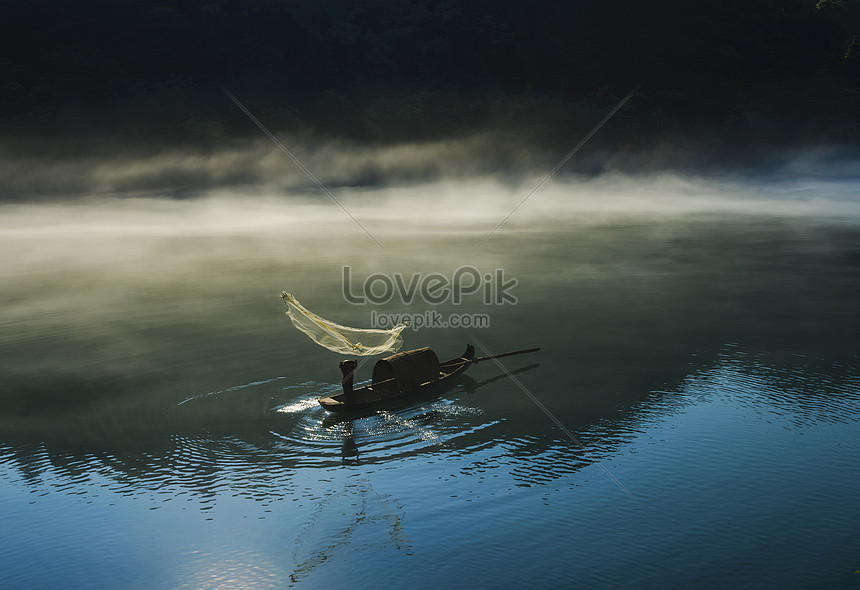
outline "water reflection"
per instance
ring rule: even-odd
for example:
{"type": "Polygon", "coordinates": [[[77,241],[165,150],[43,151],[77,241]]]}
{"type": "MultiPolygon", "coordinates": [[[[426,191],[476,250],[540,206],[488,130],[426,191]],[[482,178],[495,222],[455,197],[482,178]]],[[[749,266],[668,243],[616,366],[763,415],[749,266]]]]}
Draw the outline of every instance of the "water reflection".
{"type": "MultiPolygon", "coordinates": [[[[296,390],[314,389],[313,395],[270,408],[263,419],[222,421],[203,427],[195,426],[150,433],[146,436],[79,437],[73,445],[63,437],[57,440],[32,441],[9,439],[0,449],[3,463],[15,466],[27,484],[53,492],[78,491],[103,487],[116,493],[149,495],[166,488],[174,495],[178,487],[192,492],[200,504],[212,503],[219,493],[231,490],[250,499],[267,502],[294,493],[289,476],[297,470],[310,467],[323,469],[340,465],[383,464],[422,454],[429,449],[461,449],[468,446],[478,431],[492,426],[495,422],[481,422],[481,410],[455,401],[505,377],[502,373],[485,380],[463,379],[445,398],[436,396],[392,410],[382,409],[360,419],[326,414],[315,401],[319,391],[336,387],[332,384],[305,383],[293,386],[278,386],[294,395],[296,390]]],[[[214,404],[218,398],[215,392],[180,401],[183,412],[196,404],[214,404]]],[[[243,391],[281,381],[276,379],[232,387],[230,391],[243,391]]],[[[539,367],[535,364],[513,371],[522,373],[539,367]]],[[[233,402],[225,400],[231,411],[233,402]]]]}
{"type": "Polygon", "coordinates": [[[241,549],[229,553],[221,552],[198,552],[185,556],[185,561],[179,572],[180,581],[174,588],[191,590],[256,589],[264,590],[268,589],[275,590],[284,587],[283,582],[286,573],[281,565],[262,552],[241,549]]]}
{"type": "MultiPolygon", "coordinates": [[[[804,435],[823,425],[855,425],[860,404],[858,373],[860,233],[854,224],[753,216],[637,217],[615,214],[516,217],[470,260],[462,256],[484,236],[467,221],[440,227],[424,219],[378,228],[386,244],[403,244],[390,259],[346,240],[334,244],[306,217],[228,234],[221,226],[184,234],[178,225],[160,231],[156,222],[120,242],[109,224],[94,238],[89,225],[52,235],[48,229],[0,234],[5,254],[0,259],[0,353],[0,488],[34,503],[29,520],[54,505],[68,530],[78,530],[67,515],[92,504],[113,523],[113,505],[145,506],[146,516],[132,516],[135,528],[189,513],[227,538],[262,542],[261,551],[223,546],[187,558],[189,584],[247,579],[265,588],[274,574],[297,585],[317,583],[325,564],[356,572],[367,557],[429,553],[431,558],[476,562],[475,575],[504,571],[508,557],[538,562],[547,554],[532,541],[560,530],[556,564],[569,548],[567,518],[578,502],[602,517],[605,498],[624,497],[596,467],[599,462],[637,496],[651,479],[667,478],[648,491],[693,506],[655,524],[621,509],[612,516],[616,530],[628,530],[626,517],[640,518],[629,534],[663,541],[665,528],[701,512],[702,503],[678,490],[717,487],[725,478],[748,474],[746,458],[768,448],[770,429],[736,440],[738,422],[767,424],[804,435]],[[541,345],[540,366],[524,359],[504,363],[584,445],[577,448],[492,364],[480,363],[449,390],[361,416],[327,416],[315,399],[338,388],[337,361],[290,327],[276,294],[297,284],[322,313],[346,324],[366,326],[371,307],[344,305],[339,283],[343,264],[352,264],[357,277],[376,272],[449,272],[464,262],[485,270],[499,268],[519,280],[517,305],[492,307],[492,328],[474,335],[495,351],[541,345]],[[673,440],[674,427],[695,413],[697,429],[716,423],[705,456],[695,435],[673,440]],[[510,526],[519,531],[517,555],[501,540],[510,526]],[[493,496],[475,515],[461,503],[493,496]],[[451,529],[465,523],[464,538],[449,546],[451,529]],[[705,460],[713,461],[703,483],[693,479],[705,460]],[[473,549],[472,535],[487,541],[495,552],[473,549]],[[651,462],[637,471],[637,459],[651,449],[651,462]],[[264,527],[235,526],[260,519],[264,527]]],[[[471,339],[467,330],[424,330],[406,335],[409,348],[428,345],[445,358],[471,339]]],[[[814,466],[834,455],[831,440],[782,442],[816,449],[795,465],[814,466]]],[[[475,301],[437,307],[441,313],[489,311],[475,301]]],[[[690,530],[675,525],[673,548],[688,544],[690,530]]],[[[603,522],[591,522],[579,534],[603,534],[603,522]]],[[[385,208],[390,220],[402,214],[394,200],[385,208]]],[[[274,209],[288,219],[292,205],[280,202],[274,209]]],[[[388,312],[418,311],[394,302],[388,312]]],[[[608,547],[615,539],[597,538],[594,547],[608,547]]],[[[183,205],[190,226],[195,206],[183,205]]],[[[765,493],[755,509],[771,505],[765,493]]],[[[603,556],[583,553],[589,564],[603,556]]]]}
{"type": "MultiPolygon", "coordinates": [[[[856,422],[850,409],[860,395],[860,381],[853,366],[823,375],[794,366],[781,368],[764,364],[731,346],[718,355],[718,364],[692,372],[673,388],[648,391],[635,403],[615,409],[599,418],[563,416],[565,422],[585,447],[574,445],[536,409],[525,405],[518,415],[503,415],[469,403],[487,387],[509,396],[515,389],[502,373],[482,380],[466,377],[446,395],[357,418],[325,414],[310,397],[271,409],[263,422],[221,424],[201,430],[140,437],[112,437],[110,441],[82,439],[76,443],[8,439],[0,448],[0,463],[14,467],[22,483],[41,493],[97,494],[101,489],[122,495],[148,497],[156,504],[180,499],[186,491],[201,510],[210,510],[219,494],[227,492],[265,504],[297,494],[303,496],[292,475],[303,469],[364,468],[398,463],[413,457],[446,456],[462,458],[456,472],[482,480],[491,473],[506,472],[518,486],[547,485],[596,462],[609,459],[655,422],[718,393],[753,408],[767,407],[791,416],[791,423],[800,428],[819,422],[856,422]]],[[[526,374],[540,366],[532,364],[512,372],[526,374]]],[[[548,397],[539,388],[534,394],[548,397]]]]}
{"type": "Polygon", "coordinates": [[[358,465],[360,462],[358,445],[356,443],[355,436],[353,431],[352,422],[349,422],[345,425],[343,437],[343,445],[341,451],[343,465],[358,465]]]}
{"type": "Polygon", "coordinates": [[[404,515],[404,506],[390,495],[377,493],[367,476],[348,481],[340,491],[326,495],[325,500],[319,503],[292,543],[295,567],[288,577],[293,584],[300,582],[323,564],[341,559],[344,553],[377,553],[392,549],[412,556],[412,548],[403,527],[404,515]],[[358,534],[364,539],[376,539],[370,543],[364,541],[354,542],[358,534]]]}

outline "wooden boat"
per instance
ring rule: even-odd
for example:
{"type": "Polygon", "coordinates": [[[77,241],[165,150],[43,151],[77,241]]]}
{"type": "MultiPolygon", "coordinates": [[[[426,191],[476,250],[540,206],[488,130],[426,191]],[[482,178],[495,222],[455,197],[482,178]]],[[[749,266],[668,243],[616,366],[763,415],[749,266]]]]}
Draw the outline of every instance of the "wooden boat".
{"type": "Polygon", "coordinates": [[[468,345],[463,355],[440,363],[435,353],[428,347],[395,354],[378,361],[373,370],[371,384],[353,389],[353,377],[357,361],[345,361],[341,363],[343,392],[338,394],[319,398],[318,402],[325,409],[332,412],[346,412],[363,410],[424,391],[450,381],[467,370],[471,365],[485,360],[538,351],[536,348],[477,358],[473,345],[468,345]]]}

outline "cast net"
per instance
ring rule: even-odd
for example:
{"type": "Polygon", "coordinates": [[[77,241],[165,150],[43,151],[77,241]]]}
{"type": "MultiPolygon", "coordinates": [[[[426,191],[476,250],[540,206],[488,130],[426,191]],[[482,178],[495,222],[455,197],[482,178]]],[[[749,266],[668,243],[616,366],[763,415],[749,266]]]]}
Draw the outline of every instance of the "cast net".
{"type": "Polygon", "coordinates": [[[387,352],[395,352],[402,346],[402,339],[400,333],[408,326],[403,322],[388,330],[376,329],[360,329],[343,326],[325,319],[311,312],[301,305],[290,293],[282,292],[281,296],[284,300],[288,308],[287,314],[296,328],[308,335],[314,342],[332,351],[347,355],[360,356],[367,356],[381,354],[387,352]]]}

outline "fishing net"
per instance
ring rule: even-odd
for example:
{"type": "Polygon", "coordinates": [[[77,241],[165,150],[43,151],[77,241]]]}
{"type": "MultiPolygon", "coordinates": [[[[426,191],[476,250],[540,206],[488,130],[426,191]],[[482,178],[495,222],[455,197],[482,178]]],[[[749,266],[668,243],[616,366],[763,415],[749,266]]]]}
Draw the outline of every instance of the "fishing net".
{"type": "Polygon", "coordinates": [[[343,326],[325,319],[311,312],[304,307],[289,293],[284,292],[280,295],[284,300],[288,308],[287,314],[296,328],[308,335],[314,342],[332,351],[353,356],[367,356],[381,354],[387,352],[395,352],[402,346],[402,339],[400,334],[407,326],[404,322],[389,330],[375,329],[360,329],[343,326]]]}

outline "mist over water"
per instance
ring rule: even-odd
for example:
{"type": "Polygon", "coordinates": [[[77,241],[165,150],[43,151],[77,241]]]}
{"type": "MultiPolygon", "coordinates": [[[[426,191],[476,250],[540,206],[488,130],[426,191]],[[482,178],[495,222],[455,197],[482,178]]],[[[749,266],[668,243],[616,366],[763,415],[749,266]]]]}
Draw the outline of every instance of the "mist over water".
{"type": "MultiPolygon", "coordinates": [[[[496,174],[443,145],[390,149],[308,148],[300,157],[328,186],[340,205],[299,177],[281,152],[257,145],[196,159],[166,153],[139,160],[83,157],[6,168],[8,194],[42,194],[40,199],[0,204],[0,512],[8,524],[0,548],[7,557],[0,585],[35,587],[69,583],[105,589],[123,572],[129,587],[316,587],[351,580],[359,587],[393,584],[407,576],[419,586],[553,584],[723,587],[757,580],[807,586],[814,580],[843,585],[857,568],[853,464],[858,460],[860,240],[860,192],[850,167],[834,161],[826,174],[799,158],[775,171],[749,176],[666,172],[560,175],[523,201],[547,174],[538,162],[521,173],[496,174]],[[339,388],[338,356],[318,347],[290,325],[278,293],[287,289],[315,313],[346,325],[368,328],[372,313],[488,313],[489,328],[406,330],[405,350],[430,345],[442,359],[457,356],[470,341],[494,353],[540,345],[540,354],[506,359],[503,365],[575,435],[578,443],[556,428],[496,365],[480,362],[450,390],[358,417],[327,416],[314,400],[339,388]],[[383,305],[352,305],[343,296],[346,264],[357,288],[371,274],[451,274],[465,265],[515,278],[516,305],[487,305],[480,293],[436,305],[394,297],[383,305]],[[437,160],[433,170],[415,163],[437,160]]],[[[359,379],[369,379],[373,359],[359,367],[359,379]]]]}

